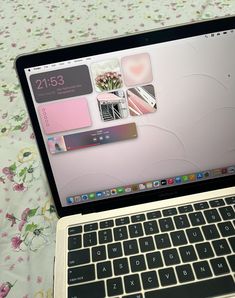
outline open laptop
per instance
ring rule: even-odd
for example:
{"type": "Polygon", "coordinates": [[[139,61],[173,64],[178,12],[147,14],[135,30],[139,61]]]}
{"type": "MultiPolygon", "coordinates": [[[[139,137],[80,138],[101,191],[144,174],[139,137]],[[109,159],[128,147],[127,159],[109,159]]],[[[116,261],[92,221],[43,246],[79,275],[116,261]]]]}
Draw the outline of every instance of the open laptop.
{"type": "Polygon", "coordinates": [[[235,16],[106,40],[24,55],[17,58],[16,67],[58,214],[61,218],[57,226],[54,286],[54,298],[100,298],[104,297],[147,298],[176,298],[235,297],[235,228],[235,58],[235,16]]]}

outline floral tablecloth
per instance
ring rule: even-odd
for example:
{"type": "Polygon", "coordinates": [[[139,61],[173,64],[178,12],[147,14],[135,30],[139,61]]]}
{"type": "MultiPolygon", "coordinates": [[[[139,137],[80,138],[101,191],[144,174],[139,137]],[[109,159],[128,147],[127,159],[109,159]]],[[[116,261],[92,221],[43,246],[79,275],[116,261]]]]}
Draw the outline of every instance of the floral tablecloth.
{"type": "Polygon", "coordinates": [[[235,14],[235,1],[205,0],[116,0],[40,0],[36,1],[16,0],[0,0],[0,7],[0,298],[6,297],[25,298],[49,298],[53,296],[53,263],[55,243],[55,230],[57,218],[48,185],[36,145],[34,136],[14,68],[13,63],[16,56],[22,53],[40,50],[114,36],[197,20],[235,14]]]}

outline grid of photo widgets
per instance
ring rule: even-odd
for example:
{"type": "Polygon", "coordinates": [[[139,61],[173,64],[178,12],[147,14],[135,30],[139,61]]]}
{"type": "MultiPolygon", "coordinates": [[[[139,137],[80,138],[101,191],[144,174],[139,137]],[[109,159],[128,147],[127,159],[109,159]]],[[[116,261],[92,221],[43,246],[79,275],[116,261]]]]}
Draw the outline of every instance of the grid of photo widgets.
{"type": "Polygon", "coordinates": [[[150,113],[154,113],[157,109],[156,97],[153,85],[151,83],[153,79],[150,57],[147,53],[135,54],[137,55],[126,56],[121,59],[122,74],[118,59],[111,59],[91,64],[91,69],[95,90],[99,93],[97,96],[97,103],[99,108],[101,120],[104,121],[109,121],[127,118],[129,115],[134,116],[139,116],[150,113]],[[121,88],[125,88],[126,94],[124,90],[121,88]]]}

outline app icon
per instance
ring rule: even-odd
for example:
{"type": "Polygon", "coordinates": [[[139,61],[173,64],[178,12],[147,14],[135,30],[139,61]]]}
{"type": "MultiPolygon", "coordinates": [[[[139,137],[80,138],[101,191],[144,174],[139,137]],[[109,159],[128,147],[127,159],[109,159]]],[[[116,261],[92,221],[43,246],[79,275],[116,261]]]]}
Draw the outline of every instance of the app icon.
{"type": "Polygon", "coordinates": [[[139,188],[140,190],[144,190],[146,187],[142,182],[140,185],[139,183],[139,188]]]}
{"type": "Polygon", "coordinates": [[[203,178],[203,173],[199,172],[198,174],[197,172],[197,179],[199,180],[203,178]]]}
{"type": "Polygon", "coordinates": [[[173,178],[169,178],[167,181],[168,184],[170,185],[174,184],[174,179],[173,178]]]}
{"type": "Polygon", "coordinates": [[[107,190],[102,193],[107,197],[111,195],[111,194],[110,190],[107,190]]]}
{"type": "Polygon", "coordinates": [[[207,172],[203,172],[203,176],[206,178],[208,178],[210,175],[209,171],[205,171],[207,172]]]}
{"type": "Polygon", "coordinates": [[[194,181],[196,178],[195,174],[190,174],[189,176],[189,180],[192,181],[194,181]]]}
{"type": "Polygon", "coordinates": [[[94,199],[95,197],[95,193],[90,193],[89,196],[90,199],[94,199]]]}
{"type": "Polygon", "coordinates": [[[88,195],[86,194],[84,194],[81,196],[83,201],[84,201],[88,199],[88,195]]]}
{"type": "Polygon", "coordinates": [[[178,184],[182,182],[181,177],[179,176],[175,178],[175,182],[178,184]]]}
{"type": "Polygon", "coordinates": [[[126,187],[125,190],[126,193],[128,193],[132,191],[131,187],[126,187]]]}
{"type": "Polygon", "coordinates": [[[74,202],[80,202],[81,200],[81,196],[74,196],[74,202]]]}
{"type": "Polygon", "coordinates": [[[148,182],[146,183],[145,183],[147,188],[149,189],[153,187],[153,183],[152,182],[148,182]]]}
{"type": "Polygon", "coordinates": [[[188,177],[189,176],[186,175],[182,176],[182,180],[183,182],[187,182],[188,181],[188,177]]]}
{"type": "Polygon", "coordinates": [[[139,190],[138,185],[132,185],[132,191],[138,191],[139,190]]]}
{"type": "Polygon", "coordinates": [[[220,169],[217,169],[213,170],[213,175],[216,176],[220,176],[222,174],[222,170],[220,169]]]}
{"type": "Polygon", "coordinates": [[[164,179],[165,180],[161,180],[161,185],[163,186],[167,184],[167,181],[164,179]]]}
{"type": "Polygon", "coordinates": [[[117,194],[117,190],[115,189],[111,189],[111,195],[116,195],[117,194]]]}
{"type": "Polygon", "coordinates": [[[235,173],[235,166],[230,166],[231,167],[228,167],[227,171],[230,175],[231,174],[235,173]]]}
{"type": "Polygon", "coordinates": [[[124,188],[122,187],[118,187],[117,189],[117,193],[119,193],[119,194],[124,192],[124,188]]]}
{"type": "Polygon", "coordinates": [[[72,197],[67,197],[66,200],[68,204],[70,204],[74,203],[74,198],[72,197]]]}
{"type": "Polygon", "coordinates": [[[99,198],[103,197],[104,194],[101,192],[96,192],[96,197],[99,198]]]}
{"type": "Polygon", "coordinates": [[[153,187],[157,188],[158,187],[160,186],[160,181],[154,181],[153,183],[153,187]]]}
{"type": "Polygon", "coordinates": [[[222,168],[221,170],[222,174],[226,174],[227,172],[227,168],[222,168]]]}

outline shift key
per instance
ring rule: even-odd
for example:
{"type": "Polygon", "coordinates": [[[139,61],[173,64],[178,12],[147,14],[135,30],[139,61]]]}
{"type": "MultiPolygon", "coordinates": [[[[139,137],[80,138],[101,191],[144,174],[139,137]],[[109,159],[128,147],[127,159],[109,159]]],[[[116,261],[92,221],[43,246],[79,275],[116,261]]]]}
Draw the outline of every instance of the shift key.
{"type": "Polygon", "coordinates": [[[92,265],[82,266],[68,269],[68,283],[69,285],[79,283],[81,283],[94,280],[95,278],[95,268],[93,263],[92,265]]]}
{"type": "Polygon", "coordinates": [[[68,298],[98,298],[105,297],[105,292],[104,281],[97,281],[99,282],[95,282],[78,285],[74,286],[70,286],[68,289],[68,298]]]}

